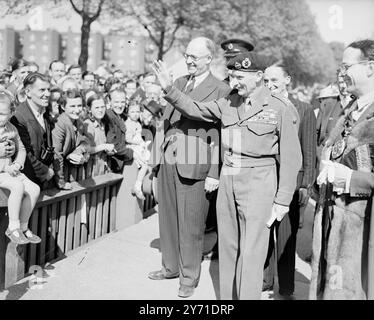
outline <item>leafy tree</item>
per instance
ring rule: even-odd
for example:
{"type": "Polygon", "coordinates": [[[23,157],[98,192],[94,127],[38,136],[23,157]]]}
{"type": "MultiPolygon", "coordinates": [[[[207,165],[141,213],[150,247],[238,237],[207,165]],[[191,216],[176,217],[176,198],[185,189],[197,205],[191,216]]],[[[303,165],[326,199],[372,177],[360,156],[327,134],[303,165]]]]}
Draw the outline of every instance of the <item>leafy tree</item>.
{"type": "Polygon", "coordinates": [[[340,42],[334,41],[335,42],[330,42],[329,45],[331,49],[335,60],[337,65],[338,65],[341,63],[344,51],[346,46],[345,44],[340,42]]]}
{"type": "Polygon", "coordinates": [[[81,51],[78,62],[82,69],[86,70],[87,66],[88,56],[88,49],[91,25],[94,21],[98,19],[102,11],[105,0],[69,0],[74,11],[80,15],[82,19],[81,32],[81,51]]]}

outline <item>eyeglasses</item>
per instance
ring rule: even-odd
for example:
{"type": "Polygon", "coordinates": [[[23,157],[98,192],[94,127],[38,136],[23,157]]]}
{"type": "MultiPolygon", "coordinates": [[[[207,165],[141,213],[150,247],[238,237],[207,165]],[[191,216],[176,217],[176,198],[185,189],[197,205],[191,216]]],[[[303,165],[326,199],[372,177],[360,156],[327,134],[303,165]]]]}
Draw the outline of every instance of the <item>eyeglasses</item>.
{"type": "Polygon", "coordinates": [[[193,62],[196,62],[208,56],[209,56],[209,54],[199,57],[193,55],[187,54],[186,53],[182,56],[184,56],[185,60],[188,60],[189,57],[193,62]]]}
{"type": "Polygon", "coordinates": [[[345,74],[348,70],[350,68],[354,65],[363,64],[370,62],[372,61],[368,60],[362,60],[360,61],[355,63],[349,64],[343,63],[339,66],[339,70],[340,72],[345,74]]]}

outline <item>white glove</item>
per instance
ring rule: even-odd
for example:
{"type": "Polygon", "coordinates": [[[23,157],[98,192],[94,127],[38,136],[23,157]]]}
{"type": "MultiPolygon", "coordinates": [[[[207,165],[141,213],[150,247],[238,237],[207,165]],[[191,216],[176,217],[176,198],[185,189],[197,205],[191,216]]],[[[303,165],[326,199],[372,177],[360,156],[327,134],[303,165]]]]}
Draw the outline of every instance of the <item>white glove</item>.
{"type": "Polygon", "coordinates": [[[350,184],[351,177],[353,170],[348,167],[336,162],[322,160],[322,169],[317,179],[317,183],[320,185],[327,182],[332,183],[334,188],[333,190],[339,194],[348,193],[350,184]]]}
{"type": "Polygon", "coordinates": [[[272,210],[271,217],[266,224],[268,228],[270,228],[274,222],[275,220],[280,221],[282,220],[285,215],[289,212],[289,207],[287,206],[282,205],[274,203],[273,206],[272,210]]]}

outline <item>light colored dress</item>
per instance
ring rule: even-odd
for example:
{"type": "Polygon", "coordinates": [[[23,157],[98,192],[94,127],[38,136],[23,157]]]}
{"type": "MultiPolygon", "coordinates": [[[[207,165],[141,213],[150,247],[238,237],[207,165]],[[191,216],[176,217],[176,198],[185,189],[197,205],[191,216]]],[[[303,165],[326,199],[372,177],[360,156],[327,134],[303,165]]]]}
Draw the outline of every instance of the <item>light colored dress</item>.
{"type": "MultiPolygon", "coordinates": [[[[86,126],[87,133],[87,137],[89,138],[91,146],[96,146],[107,143],[104,125],[95,120],[93,121],[90,119],[86,119],[84,122],[86,126]]],[[[107,160],[107,155],[105,151],[104,151],[91,155],[93,163],[93,167],[92,174],[93,178],[95,176],[102,175],[106,173],[110,172],[107,160]]]]}
{"type": "MultiPolygon", "coordinates": [[[[143,158],[147,161],[149,161],[150,155],[150,153],[145,142],[142,137],[142,127],[140,123],[138,121],[134,121],[129,118],[125,121],[126,131],[126,143],[128,143],[128,147],[132,149],[136,152],[140,154],[142,154],[142,158],[143,158]]],[[[138,167],[141,167],[141,164],[135,159],[136,164],[137,163],[138,167]]]]}
{"type": "MultiPolygon", "coordinates": [[[[26,156],[26,151],[24,146],[21,140],[17,130],[12,124],[8,122],[4,127],[0,127],[0,142],[4,142],[8,140],[14,141],[15,145],[15,151],[16,157],[15,162],[19,163],[23,168],[26,156]]],[[[12,157],[7,157],[3,158],[0,158],[0,172],[5,172],[5,168],[13,163],[12,162],[12,157]]]]}

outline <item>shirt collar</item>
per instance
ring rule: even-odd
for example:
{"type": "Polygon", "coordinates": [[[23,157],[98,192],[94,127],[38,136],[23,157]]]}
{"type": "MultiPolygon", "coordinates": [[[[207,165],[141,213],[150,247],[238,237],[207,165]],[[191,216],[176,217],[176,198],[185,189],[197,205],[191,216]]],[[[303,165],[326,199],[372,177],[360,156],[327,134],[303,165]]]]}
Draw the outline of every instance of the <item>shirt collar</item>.
{"type": "Polygon", "coordinates": [[[195,76],[195,82],[194,87],[196,87],[205,80],[208,76],[210,72],[210,70],[207,70],[207,71],[202,74],[201,74],[197,76],[195,76]]]}
{"type": "Polygon", "coordinates": [[[38,117],[42,117],[45,111],[44,108],[42,110],[44,111],[40,112],[41,108],[36,105],[31,99],[27,99],[27,101],[34,115],[38,118],[38,117]]]}

